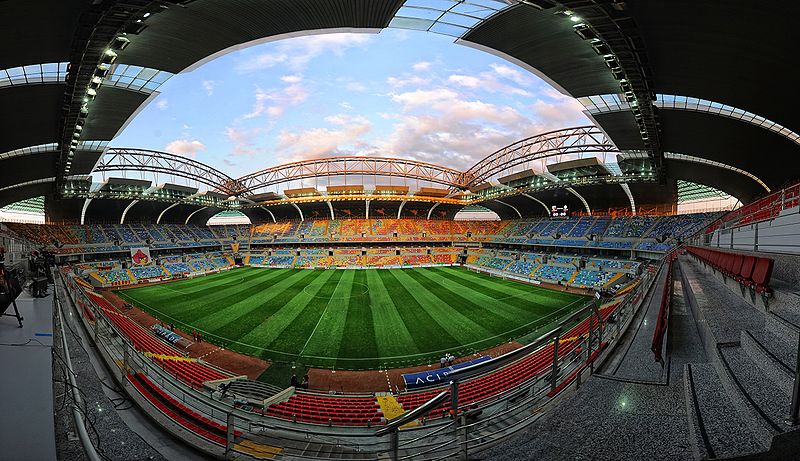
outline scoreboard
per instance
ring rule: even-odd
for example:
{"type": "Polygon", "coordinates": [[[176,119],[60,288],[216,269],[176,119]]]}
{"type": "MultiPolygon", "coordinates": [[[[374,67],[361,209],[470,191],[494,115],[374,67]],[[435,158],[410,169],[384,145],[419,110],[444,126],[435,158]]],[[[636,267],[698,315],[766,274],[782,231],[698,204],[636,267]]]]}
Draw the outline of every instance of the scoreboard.
{"type": "Polygon", "coordinates": [[[569,216],[568,206],[566,205],[565,205],[561,207],[553,205],[552,207],[551,205],[551,216],[554,217],[565,217],[569,216]]]}

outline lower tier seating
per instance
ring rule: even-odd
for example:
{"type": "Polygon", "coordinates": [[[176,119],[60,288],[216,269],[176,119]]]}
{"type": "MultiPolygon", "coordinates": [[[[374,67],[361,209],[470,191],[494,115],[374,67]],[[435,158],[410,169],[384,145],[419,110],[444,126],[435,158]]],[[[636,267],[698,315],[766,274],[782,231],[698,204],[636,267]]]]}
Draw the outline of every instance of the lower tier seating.
{"type": "Polygon", "coordinates": [[[315,394],[300,393],[294,395],[287,400],[270,406],[265,413],[279,418],[310,423],[330,425],[368,426],[377,425],[384,423],[383,416],[375,397],[332,397],[315,394]]]}
{"type": "MultiPolygon", "coordinates": [[[[185,428],[204,438],[224,446],[227,438],[227,427],[215,421],[209,419],[190,409],[165,392],[144,375],[140,373],[128,375],[129,380],[137,390],[155,406],[171,419],[185,428]]],[[[234,430],[234,437],[241,437],[242,431],[234,430]]]]}

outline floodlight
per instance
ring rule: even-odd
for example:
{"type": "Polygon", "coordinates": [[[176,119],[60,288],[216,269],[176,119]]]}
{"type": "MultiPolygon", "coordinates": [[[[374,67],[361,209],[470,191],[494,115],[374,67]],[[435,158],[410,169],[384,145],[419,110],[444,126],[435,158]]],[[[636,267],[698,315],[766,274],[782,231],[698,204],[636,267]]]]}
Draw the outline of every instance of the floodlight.
{"type": "MultiPolygon", "coordinates": [[[[115,38],[112,44],[113,49],[119,51],[123,50],[130,44],[130,40],[126,37],[121,35],[115,38]]],[[[144,17],[149,16],[149,13],[146,13],[144,17]]]]}
{"type": "Polygon", "coordinates": [[[106,49],[101,60],[101,64],[102,63],[110,65],[115,61],[117,57],[117,53],[110,49],[106,49]]]}

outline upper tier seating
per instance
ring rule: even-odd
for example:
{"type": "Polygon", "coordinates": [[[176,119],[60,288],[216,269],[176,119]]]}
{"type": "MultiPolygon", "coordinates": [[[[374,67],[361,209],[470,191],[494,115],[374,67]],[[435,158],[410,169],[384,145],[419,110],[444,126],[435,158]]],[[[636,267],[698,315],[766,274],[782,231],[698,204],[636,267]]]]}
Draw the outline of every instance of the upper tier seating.
{"type": "Polygon", "coordinates": [[[572,277],[576,270],[575,267],[570,268],[568,267],[556,266],[545,264],[538,268],[534,274],[535,277],[539,279],[554,281],[556,282],[564,280],[568,280],[572,277]]]}

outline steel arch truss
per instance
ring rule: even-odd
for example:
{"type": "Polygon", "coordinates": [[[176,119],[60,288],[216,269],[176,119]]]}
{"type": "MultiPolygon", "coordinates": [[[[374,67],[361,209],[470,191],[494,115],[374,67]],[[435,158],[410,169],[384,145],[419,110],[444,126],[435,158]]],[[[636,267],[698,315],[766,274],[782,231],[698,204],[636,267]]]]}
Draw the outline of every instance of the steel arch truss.
{"type": "Polygon", "coordinates": [[[268,168],[236,179],[242,187],[241,192],[245,194],[253,193],[263,188],[295,180],[322,177],[347,176],[365,176],[398,177],[409,179],[421,180],[446,186],[455,189],[464,188],[463,173],[453,169],[437,165],[411,160],[392,158],[375,157],[343,156],[295,162],[268,168]]]}
{"type": "Polygon", "coordinates": [[[467,187],[473,187],[485,182],[501,173],[507,172],[513,168],[534,161],[559,156],[580,156],[590,154],[601,154],[618,153],[619,151],[603,131],[595,126],[584,126],[549,132],[530,137],[509,145],[491,154],[479,162],[464,173],[464,182],[467,187]]]}
{"type": "Polygon", "coordinates": [[[182,177],[207,186],[213,190],[230,195],[238,195],[241,191],[238,181],[222,172],[200,162],[178,155],[163,152],[140,149],[118,148],[111,148],[102,156],[92,172],[129,171],[155,173],[182,177]]]}

